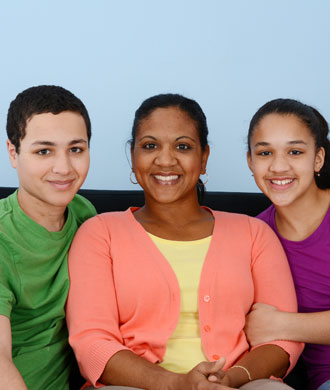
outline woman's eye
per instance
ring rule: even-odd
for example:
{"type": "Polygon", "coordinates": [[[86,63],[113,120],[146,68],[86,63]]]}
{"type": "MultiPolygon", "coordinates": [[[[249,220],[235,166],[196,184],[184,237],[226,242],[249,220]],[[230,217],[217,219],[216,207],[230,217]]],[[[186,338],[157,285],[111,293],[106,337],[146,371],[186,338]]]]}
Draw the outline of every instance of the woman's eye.
{"type": "Polygon", "coordinates": [[[302,152],[297,150],[294,150],[290,151],[290,154],[293,155],[298,155],[302,154],[302,152]]]}
{"type": "Polygon", "coordinates": [[[48,149],[44,149],[37,151],[37,154],[40,155],[45,155],[50,154],[50,150],[48,149]]]}
{"type": "Polygon", "coordinates": [[[178,146],[177,144],[177,149],[182,150],[188,150],[192,148],[188,145],[186,144],[179,144],[178,146]]]}
{"type": "Polygon", "coordinates": [[[148,143],[142,146],[144,147],[142,148],[150,150],[151,149],[156,149],[156,144],[154,143],[148,143]]]}

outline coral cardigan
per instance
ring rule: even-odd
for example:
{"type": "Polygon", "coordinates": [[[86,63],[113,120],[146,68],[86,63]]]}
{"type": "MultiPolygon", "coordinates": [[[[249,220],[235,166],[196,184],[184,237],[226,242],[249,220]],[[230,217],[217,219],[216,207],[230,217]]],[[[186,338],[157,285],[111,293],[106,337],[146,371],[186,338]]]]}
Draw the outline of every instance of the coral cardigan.
{"type": "MultiPolygon", "coordinates": [[[[180,315],[180,290],[174,271],[133,215],[136,207],[123,212],[105,213],[90,219],[82,225],[74,239],[69,256],[70,289],[67,304],[67,319],[70,343],[74,350],[82,375],[94,385],[99,386],[98,380],[102,374],[109,359],[118,351],[128,349],[154,363],[161,361],[165,353],[167,341],[175,329],[180,315]]],[[[273,305],[284,311],[297,311],[296,298],[291,275],[283,249],[273,231],[262,221],[247,216],[209,210],[215,218],[214,231],[201,274],[198,299],[201,340],[205,354],[211,362],[223,356],[227,359],[225,368],[229,367],[246,352],[250,349],[244,332],[245,316],[256,301],[273,305]]],[[[302,349],[302,344],[286,341],[276,341],[290,356],[291,367],[294,365],[302,349]]]]}

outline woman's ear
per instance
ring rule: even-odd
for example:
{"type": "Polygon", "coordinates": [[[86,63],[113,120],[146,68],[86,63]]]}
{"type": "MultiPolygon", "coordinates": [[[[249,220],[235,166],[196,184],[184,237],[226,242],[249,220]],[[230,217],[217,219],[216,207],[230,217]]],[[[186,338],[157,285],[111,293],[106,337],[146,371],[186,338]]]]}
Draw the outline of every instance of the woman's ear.
{"type": "Polygon", "coordinates": [[[209,144],[208,146],[207,144],[204,150],[203,150],[201,166],[201,174],[205,174],[206,172],[207,163],[210,152],[209,144]]]}
{"type": "Polygon", "coordinates": [[[17,156],[18,154],[16,150],[16,146],[12,144],[10,140],[8,138],[6,142],[8,154],[9,156],[10,162],[13,168],[16,168],[17,164],[17,156]]]}

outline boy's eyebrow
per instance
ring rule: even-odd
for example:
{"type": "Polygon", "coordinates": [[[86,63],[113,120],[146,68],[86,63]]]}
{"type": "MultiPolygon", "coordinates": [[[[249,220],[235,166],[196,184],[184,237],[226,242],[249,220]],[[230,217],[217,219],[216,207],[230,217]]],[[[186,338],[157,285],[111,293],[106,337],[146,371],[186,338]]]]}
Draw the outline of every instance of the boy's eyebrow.
{"type": "MultiPolygon", "coordinates": [[[[55,146],[56,144],[56,143],[49,141],[45,141],[39,140],[32,143],[32,146],[55,146]]],[[[71,145],[83,143],[87,144],[88,143],[87,140],[83,139],[74,139],[69,142],[69,145],[71,145]]]]}

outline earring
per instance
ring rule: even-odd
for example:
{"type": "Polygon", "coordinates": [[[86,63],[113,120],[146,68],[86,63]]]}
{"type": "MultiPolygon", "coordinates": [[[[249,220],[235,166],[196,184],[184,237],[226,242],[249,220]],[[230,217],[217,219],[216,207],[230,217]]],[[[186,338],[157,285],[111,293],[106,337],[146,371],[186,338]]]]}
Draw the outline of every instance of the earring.
{"type": "Polygon", "coordinates": [[[321,175],[319,170],[318,172],[315,172],[315,175],[318,177],[322,176],[321,175]]]}
{"type": "Polygon", "coordinates": [[[206,175],[206,177],[205,181],[201,180],[204,186],[205,184],[206,186],[207,181],[208,183],[209,177],[209,176],[207,172],[206,172],[202,175],[206,175]]]}
{"type": "Polygon", "coordinates": [[[131,170],[129,178],[132,184],[138,184],[137,180],[136,182],[135,182],[132,177],[133,172],[134,174],[133,170],[131,170]]]}

